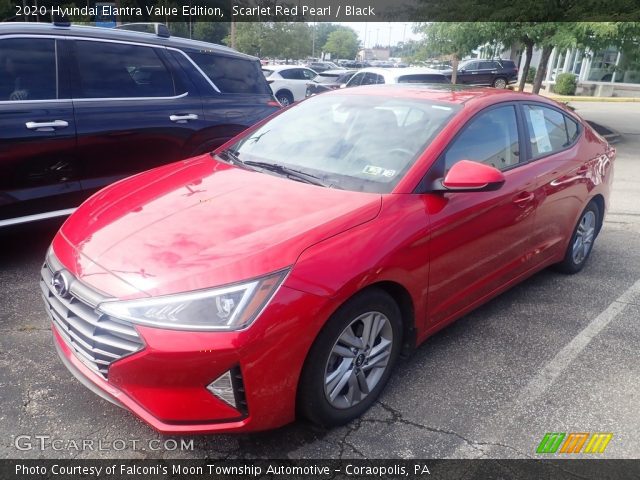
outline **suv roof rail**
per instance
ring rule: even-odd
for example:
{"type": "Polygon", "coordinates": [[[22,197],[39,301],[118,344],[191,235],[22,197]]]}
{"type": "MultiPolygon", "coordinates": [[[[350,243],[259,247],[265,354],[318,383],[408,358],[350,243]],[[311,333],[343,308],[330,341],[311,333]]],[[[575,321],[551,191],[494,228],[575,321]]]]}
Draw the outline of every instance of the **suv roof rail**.
{"type": "Polygon", "coordinates": [[[117,29],[140,32],[145,33],[153,33],[159,37],[166,38],[170,38],[170,32],[166,24],[158,23],[149,23],[141,22],[139,23],[134,23],[122,24],[115,27],[117,29]],[[149,27],[153,28],[153,32],[151,32],[149,27]]]}

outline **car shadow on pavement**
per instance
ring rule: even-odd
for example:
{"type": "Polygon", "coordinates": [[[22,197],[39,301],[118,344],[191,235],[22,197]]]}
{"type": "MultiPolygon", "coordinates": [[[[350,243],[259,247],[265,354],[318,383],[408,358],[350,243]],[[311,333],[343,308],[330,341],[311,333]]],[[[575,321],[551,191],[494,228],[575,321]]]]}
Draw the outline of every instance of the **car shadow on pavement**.
{"type": "Polygon", "coordinates": [[[8,265],[22,265],[30,263],[35,260],[39,262],[43,261],[48,247],[51,243],[57,231],[65,220],[61,218],[48,220],[7,227],[0,229],[0,244],[2,247],[0,250],[0,269],[8,265]]]}

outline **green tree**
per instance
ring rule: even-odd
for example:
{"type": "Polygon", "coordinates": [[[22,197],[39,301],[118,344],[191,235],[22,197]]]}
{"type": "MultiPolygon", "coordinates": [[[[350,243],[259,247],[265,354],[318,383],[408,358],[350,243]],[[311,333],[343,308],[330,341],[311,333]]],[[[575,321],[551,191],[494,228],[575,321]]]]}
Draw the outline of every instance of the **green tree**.
{"type": "Polygon", "coordinates": [[[223,22],[196,22],[193,26],[193,34],[192,38],[212,43],[221,44],[229,32],[229,23],[223,22]]]}
{"type": "Polygon", "coordinates": [[[331,54],[333,58],[339,58],[352,59],[356,57],[359,47],[359,41],[357,33],[353,29],[346,27],[342,27],[330,33],[326,43],[324,44],[323,51],[331,54]]]}
{"type": "Polygon", "coordinates": [[[341,28],[338,24],[328,23],[320,22],[322,23],[316,23],[311,26],[312,32],[312,37],[315,36],[315,46],[316,54],[327,42],[330,34],[335,31],[341,28]]]}

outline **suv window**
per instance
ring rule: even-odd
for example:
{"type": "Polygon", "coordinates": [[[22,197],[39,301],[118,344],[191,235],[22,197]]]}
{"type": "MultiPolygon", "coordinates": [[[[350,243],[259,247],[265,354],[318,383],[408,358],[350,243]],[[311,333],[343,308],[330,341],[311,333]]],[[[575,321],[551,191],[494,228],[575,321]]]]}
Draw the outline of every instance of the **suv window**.
{"type": "Polygon", "coordinates": [[[384,79],[381,75],[370,72],[366,72],[364,78],[362,81],[361,85],[368,85],[383,84],[385,83],[384,79]]]}
{"type": "Polygon", "coordinates": [[[155,48],[134,45],[89,41],[76,41],[75,49],[79,72],[79,98],[120,98],[143,97],[168,97],[176,95],[176,91],[171,73],[164,64],[158,55],[155,48]]]}
{"type": "Polygon", "coordinates": [[[470,62],[466,64],[461,67],[466,70],[477,70],[479,62],[470,62]]]}
{"type": "Polygon", "coordinates": [[[533,156],[545,155],[557,152],[566,148],[575,140],[578,130],[577,126],[574,121],[566,117],[565,115],[554,109],[536,105],[524,105],[525,118],[527,123],[533,156]]]}
{"type": "Polygon", "coordinates": [[[280,76],[285,79],[293,80],[297,80],[304,79],[304,77],[302,74],[301,69],[296,68],[293,68],[289,69],[284,69],[279,71],[280,76]]]}
{"type": "Polygon", "coordinates": [[[37,100],[47,100],[59,98],[58,93],[57,75],[56,66],[55,39],[21,39],[15,38],[0,40],[0,101],[37,100]]]}
{"type": "Polygon", "coordinates": [[[501,68],[499,64],[497,62],[491,61],[481,61],[483,62],[479,62],[479,69],[492,69],[501,68]]]}
{"type": "Polygon", "coordinates": [[[259,62],[251,60],[207,53],[187,52],[192,59],[218,88],[223,93],[246,93],[261,94],[268,93],[268,86],[264,79],[265,75],[263,75],[259,62]]]}
{"type": "Polygon", "coordinates": [[[302,69],[302,74],[303,78],[302,79],[310,80],[314,79],[317,75],[313,70],[307,69],[302,69]]]}
{"type": "Polygon", "coordinates": [[[363,71],[362,73],[358,73],[352,77],[347,86],[350,87],[354,87],[359,86],[361,85],[364,78],[365,74],[363,71]]]}
{"type": "Polygon", "coordinates": [[[454,164],[462,160],[469,160],[487,164],[499,169],[504,169],[515,165],[520,161],[519,152],[519,144],[515,106],[509,105],[490,109],[481,113],[469,122],[461,133],[450,145],[445,153],[445,172],[449,170],[454,164]]]}

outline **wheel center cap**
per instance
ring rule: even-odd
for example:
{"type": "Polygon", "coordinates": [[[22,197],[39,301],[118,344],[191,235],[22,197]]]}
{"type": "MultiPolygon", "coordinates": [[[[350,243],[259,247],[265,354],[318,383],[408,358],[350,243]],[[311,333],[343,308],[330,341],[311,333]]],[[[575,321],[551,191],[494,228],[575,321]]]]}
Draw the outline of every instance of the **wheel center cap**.
{"type": "Polygon", "coordinates": [[[355,361],[355,365],[356,367],[360,367],[364,364],[365,360],[365,355],[362,353],[361,353],[356,357],[355,361]]]}

